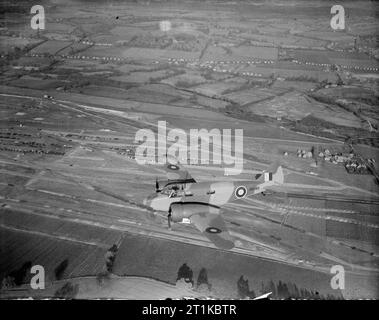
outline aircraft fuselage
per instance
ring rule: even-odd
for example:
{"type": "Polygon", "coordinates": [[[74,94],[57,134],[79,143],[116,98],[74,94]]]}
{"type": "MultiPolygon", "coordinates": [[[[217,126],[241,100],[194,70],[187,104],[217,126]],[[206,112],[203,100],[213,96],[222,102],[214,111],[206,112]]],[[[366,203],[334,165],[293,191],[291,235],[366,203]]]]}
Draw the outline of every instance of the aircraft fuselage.
{"type": "Polygon", "coordinates": [[[264,191],[264,188],[260,188],[261,182],[238,181],[232,182],[202,182],[194,184],[188,184],[184,187],[172,185],[162,190],[158,193],[151,194],[145,201],[145,204],[157,211],[168,211],[172,203],[180,202],[203,203],[209,204],[215,206],[220,207],[233,200],[240,199],[253,194],[259,193],[264,191]]]}

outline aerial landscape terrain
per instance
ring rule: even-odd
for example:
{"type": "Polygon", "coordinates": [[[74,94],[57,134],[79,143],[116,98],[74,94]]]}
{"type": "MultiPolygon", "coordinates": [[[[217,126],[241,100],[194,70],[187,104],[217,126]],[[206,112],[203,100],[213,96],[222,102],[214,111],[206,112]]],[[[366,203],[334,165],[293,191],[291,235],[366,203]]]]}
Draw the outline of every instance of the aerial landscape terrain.
{"type": "MultiPolygon", "coordinates": [[[[177,298],[252,299],[270,292],[272,299],[379,299],[379,94],[378,3],[374,1],[341,1],[345,11],[345,28],[335,31],[331,26],[333,1],[314,0],[264,1],[117,1],[61,0],[21,1],[2,0],[0,7],[0,299],[24,297],[154,299],[177,298]],[[164,197],[161,181],[167,180],[167,173],[160,164],[136,161],[139,143],[136,133],[147,129],[159,138],[159,122],[169,129],[178,129],[190,137],[193,129],[243,131],[243,170],[237,174],[225,174],[225,163],[202,163],[181,158],[179,163],[198,183],[187,181],[184,185],[241,181],[248,182],[278,163],[283,171],[283,181],[235,200],[225,203],[219,210],[233,243],[232,248],[221,248],[191,223],[170,223],[171,214],[153,209],[151,194],[164,197]],[[34,265],[44,266],[45,289],[33,289],[30,285],[34,265]],[[33,28],[31,8],[36,4],[44,7],[44,28],[33,28]],[[336,289],[332,286],[335,266],[343,266],[345,282],[336,289]]],[[[208,147],[213,160],[219,156],[214,138],[208,147]]]]}

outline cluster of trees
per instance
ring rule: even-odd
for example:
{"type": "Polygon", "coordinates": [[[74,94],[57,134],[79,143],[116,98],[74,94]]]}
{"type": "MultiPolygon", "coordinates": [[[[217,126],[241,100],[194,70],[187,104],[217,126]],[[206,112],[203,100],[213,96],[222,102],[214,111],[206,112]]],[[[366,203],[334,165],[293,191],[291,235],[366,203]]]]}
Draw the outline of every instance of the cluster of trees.
{"type": "Polygon", "coordinates": [[[130,46],[135,47],[154,48],[158,48],[162,49],[166,48],[170,45],[171,45],[173,41],[171,38],[164,36],[160,37],[156,37],[149,33],[145,34],[139,35],[137,35],[132,38],[129,43],[130,46]]]}
{"type": "Polygon", "coordinates": [[[1,65],[7,65],[11,64],[12,60],[16,60],[20,58],[26,54],[34,48],[46,41],[47,40],[43,40],[43,41],[35,43],[31,43],[26,45],[22,47],[14,46],[12,51],[7,51],[4,56],[4,61],[2,58],[0,66],[1,65]]]}
{"type": "Polygon", "coordinates": [[[118,250],[117,244],[113,244],[111,248],[109,248],[105,255],[105,263],[104,270],[98,274],[96,278],[99,285],[103,285],[104,281],[108,280],[110,277],[110,275],[113,271],[114,264],[118,250]]]}
{"type": "Polygon", "coordinates": [[[116,258],[116,253],[117,255],[118,248],[116,244],[115,244],[106,252],[105,257],[105,264],[107,272],[111,273],[113,270],[114,263],[116,258]]]}
{"type": "Polygon", "coordinates": [[[69,262],[69,260],[68,259],[64,259],[55,269],[54,272],[56,280],[61,280],[63,277],[64,273],[68,266],[69,262]]]}
{"type": "Polygon", "coordinates": [[[206,268],[201,268],[201,269],[198,275],[196,283],[196,287],[195,286],[195,282],[193,278],[193,272],[191,268],[185,263],[179,268],[177,275],[177,277],[176,281],[178,282],[183,281],[188,284],[192,284],[191,285],[192,288],[196,288],[197,290],[206,290],[210,291],[212,287],[213,286],[209,283],[208,276],[206,268]]]}
{"type": "Polygon", "coordinates": [[[261,288],[261,292],[264,293],[272,292],[271,297],[274,299],[324,299],[322,300],[329,299],[336,299],[338,298],[330,294],[324,295],[319,294],[316,290],[310,290],[305,288],[301,288],[297,287],[295,283],[286,283],[279,280],[279,282],[275,284],[272,280],[267,284],[262,283],[261,288]]]}
{"type": "Polygon", "coordinates": [[[51,150],[47,150],[29,149],[25,149],[10,147],[4,146],[0,146],[0,150],[5,151],[16,152],[24,154],[28,153],[43,154],[62,155],[66,154],[64,153],[66,152],[51,150]]]}
{"type": "Polygon", "coordinates": [[[67,299],[74,299],[77,294],[79,290],[79,285],[77,284],[74,285],[69,282],[67,282],[60,288],[55,292],[54,297],[54,298],[67,299]]]}
{"type": "Polygon", "coordinates": [[[197,39],[180,40],[176,39],[177,41],[173,42],[167,49],[175,50],[184,51],[190,52],[200,50],[201,48],[201,42],[197,39]]]}
{"type": "Polygon", "coordinates": [[[245,276],[241,275],[237,282],[238,293],[240,298],[250,298],[252,299],[256,297],[255,293],[252,289],[251,291],[249,287],[248,279],[244,279],[244,277],[245,276]]]}
{"type": "MultiPolygon", "coordinates": [[[[270,298],[275,299],[336,299],[338,298],[330,294],[326,295],[322,295],[318,292],[314,290],[310,290],[305,288],[299,288],[293,283],[286,283],[279,280],[279,282],[275,283],[271,279],[271,281],[265,284],[262,281],[261,285],[260,294],[265,294],[271,292],[270,298]]],[[[254,291],[255,290],[250,290],[249,286],[248,279],[244,279],[244,275],[241,275],[237,282],[238,291],[240,298],[254,298],[257,296],[254,291]]]]}
{"type": "Polygon", "coordinates": [[[193,272],[191,268],[185,263],[179,268],[177,275],[177,277],[176,281],[178,281],[182,279],[184,279],[185,282],[190,283],[191,283],[193,287],[194,283],[193,276],[193,272]]]}
{"type": "MultiPolygon", "coordinates": [[[[4,289],[8,289],[16,287],[29,282],[30,275],[30,271],[32,267],[32,261],[27,261],[18,269],[12,271],[7,275],[3,278],[1,288],[4,289]]],[[[57,266],[54,270],[55,279],[60,281],[63,277],[64,273],[68,266],[70,260],[66,259],[59,264],[57,266]]]]}
{"type": "Polygon", "coordinates": [[[206,289],[210,291],[212,287],[208,280],[207,270],[204,268],[202,268],[199,273],[197,280],[197,289],[206,289]]]}
{"type": "MultiPolygon", "coordinates": [[[[271,292],[270,298],[275,299],[337,299],[339,298],[330,294],[326,295],[322,295],[315,290],[311,290],[304,288],[299,288],[295,283],[287,283],[280,280],[278,282],[270,281],[267,283],[261,283],[261,287],[259,290],[259,294],[250,288],[248,279],[241,275],[237,281],[237,286],[238,294],[241,299],[253,299],[259,295],[271,292]]],[[[176,282],[184,282],[191,285],[192,288],[196,288],[198,290],[211,290],[212,286],[209,282],[206,268],[201,268],[197,278],[196,285],[195,287],[195,283],[193,270],[185,263],[178,269],[176,282]]]]}
{"type": "Polygon", "coordinates": [[[30,273],[30,270],[32,266],[32,262],[31,261],[27,261],[18,269],[12,271],[2,279],[1,289],[8,289],[19,286],[25,283],[28,273],[30,273]]]}

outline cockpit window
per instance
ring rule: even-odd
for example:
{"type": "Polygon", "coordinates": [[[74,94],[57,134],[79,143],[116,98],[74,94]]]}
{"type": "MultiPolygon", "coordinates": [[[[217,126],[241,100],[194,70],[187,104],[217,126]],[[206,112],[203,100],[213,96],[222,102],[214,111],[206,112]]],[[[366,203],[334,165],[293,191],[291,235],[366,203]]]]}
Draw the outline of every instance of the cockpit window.
{"type": "Polygon", "coordinates": [[[169,198],[187,196],[189,196],[194,195],[190,192],[187,192],[181,188],[178,188],[180,187],[174,185],[163,189],[161,192],[161,194],[163,194],[169,196],[169,198]]]}

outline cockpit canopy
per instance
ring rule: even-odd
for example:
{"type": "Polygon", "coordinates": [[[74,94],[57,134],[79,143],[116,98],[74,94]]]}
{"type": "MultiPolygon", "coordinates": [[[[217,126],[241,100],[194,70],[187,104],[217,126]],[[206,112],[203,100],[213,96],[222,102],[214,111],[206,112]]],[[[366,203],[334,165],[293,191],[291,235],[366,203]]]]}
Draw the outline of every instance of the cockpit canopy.
{"type": "Polygon", "coordinates": [[[177,197],[189,196],[193,195],[190,191],[186,191],[183,186],[174,185],[170,185],[162,189],[160,193],[169,196],[170,198],[177,197]]]}

